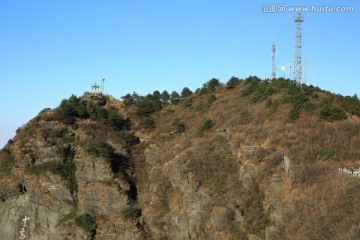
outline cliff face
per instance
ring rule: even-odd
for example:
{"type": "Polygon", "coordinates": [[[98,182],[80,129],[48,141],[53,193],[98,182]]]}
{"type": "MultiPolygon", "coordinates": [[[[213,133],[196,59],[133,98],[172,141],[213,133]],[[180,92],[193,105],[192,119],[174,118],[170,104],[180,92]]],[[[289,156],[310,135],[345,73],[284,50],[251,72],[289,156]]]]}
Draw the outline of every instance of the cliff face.
{"type": "MultiPolygon", "coordinates": [[[[2,177],[0,191],[2,198],[0,206],[1,215],[0,226],[2,239],[96,239],[118,239],[118,235],[125,239],[143,239],[142,233],[134,222],[127,220],[133,218],[132,214],[137,213],[133,206],[136,200],[136,187],[132,179],[133,170],[129,161],[131,143],[124,137],[137,139],[127,129],[118,130],[101,128],[99,123],[86,119],[78,121],[78,125],[69,126],[53,119],[35,119],[19,130],[11,145],[3,151],[4,161],[6,157],[11,164],[2,177]],[[129,208],[131,213],[126,213],[129,208]]],[[[43,115],[50,116],[58,113],[48,110],[43,115]]],[[[94,106],[99,106],[97,102],[94,106]]]]}
{"type": "MultiPolygon", "coordinates": [[[[360,231],[358,223],[360,200],[360,184],[358,178],[341,175],[336,171],[340,167],[356,166],[359,158],[360,126],[356,116],[348,113],[348,119],[335,122],[324,122],[313,119],[318,97],[314,98],[312,111],[298,110],[301,115],[299,120],[287,122],[282,120],[292,111],[290,105],[272,104],[280,99],[281,95],[266,96],[273,102],[265,104],[254,102],[242,96],[249,91],[246,84],[241,84],[234,90],[219,87],[210,93],[192,95],[178,104],[163,104],[161,109],[143,118],[133,105],[125,106],[120,101],[101,95],[85,94],[81,99],[74,96],[62,102],[58,109],[46,109],[18,131],[16,136],[0,153],[0,235],[2,239],[267,239],[358,239],[360,231]]],[[[311,92],[309,96],[317,96],[324,93],[311,92]]]]}
{"type": "MultiPolygon", "coordinates": [[[[273,211],[279,211],[277,200],[275,196],[277,191],[282,188],[282,183],[262,181],[260,175],[271,176],[271,170],[267,169],[269,166],[266,160],[274,164],[279,164],[284,156],[274,151],[259,147],[248,153],[232,145],[227,136],[219,136],[215,135],[205,140],[189,140],[184,136],[177,140],[182,140],[183,144],[175,144],[171,142],[165,145],[172,150],[171,155],[165,158],[161,157],[160,148],[155,145],[150,145],[145,152],[147,167],[147,182],[140,185],[139,203],[143,208],[144,217],[147,216],[147,222],[152,228],[153,236],[157,239],[169,237],[173,239],[238,239],[250,237],[260,233],[260,229],[264,229],[268,219],[266,215],[273,211]],[[261,191],[259,184],[265,184],[266,193],[261,191]],[[266,205],[275,207],[268,212],[266,205]],[[256,158],[260,154],[261,160],[256,158]],[[263,164],[258,162],[264,160],[263,164]]],[[[280,182],[283,176],[279,175],[280,182]]]]}

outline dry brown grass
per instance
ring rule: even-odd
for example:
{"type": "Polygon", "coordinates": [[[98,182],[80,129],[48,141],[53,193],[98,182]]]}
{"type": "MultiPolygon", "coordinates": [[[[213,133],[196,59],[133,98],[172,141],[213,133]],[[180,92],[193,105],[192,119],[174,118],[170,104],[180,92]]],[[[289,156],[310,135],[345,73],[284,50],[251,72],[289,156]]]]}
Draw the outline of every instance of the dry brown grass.
{"type": "MultiPolygon", "coordinates": [[[[188,153],[187,160],[196,180],[201,182],[201,188],[206,190],[220,202],[230,199],[239,202],[249,215],[245,223],[245,229],[262,237],[267,224],[267,217],[263,208],[264,193],[269,185],[272,174],[282,172],[279,162],[267,152],[254,156],[263,160],[254,163],[258,173],[255,177],[256,181],[245,185],[239,181],[234,169],[240,169],[241,164],[235,161],[233,165],[221,158],[221,152],[227,151],[235,156],[242,145],[264,146],[279,150],[291,159],[294,173],[293,177],[284,176],[284,188],[281,192],[281,196],[285,204],[284,217],[284,223],[277,223],[272,234],[280,239],[341,239],[341,236],[347,236],[343,239],[356,239],[360,231],[357,223],[360,194],[356,189],[359,180],[337,175],[337,167],[352,166],[359,163],[360,155],[360,123],[358,117],[351,117],[347,120],[328,123],[319,121],[316,115],[316,109],[311,111],[301,110],[299,119],[292,123],[287,123],[286,119],[293,104],[288,103],[279,103],[270,113],[266,101],[258,103],[253,103],[246,97],[239,96],[244,87],[243,81],[236,89],[232,90],[221,88],[214,93],[217,100],[207,107],[199,107],[205,104],[208,95],[194,96],[191,107],[185,107],[181,105],[168,105],[160,112],[153,114],[157,126],[151,133],[151,139],[158,144],[160,155],[160,162],[165,162],[175,156],[171,148],[180,142],[188,148],[193,147],[188,153]],[[212,119],[216,123],[212,131],[206,133],[202,139],[197,138],[197,132],[201,123],[204,118],[212,119]],[[186,127],[185,133],[171,135],[171,123],[176,118],[185,123],[186,127]],[[333,149],[334,155],[323,161],[319,159],[319,154],[323,148],[333,149]],[[224,128],[229,130],[221,141],[214,131],[218,128],[224,128]],[[172,112],[166,110],[171,108],[172,112]]],[[[310,101],[316,106],[321,102],[319,98],[326,98],[330,94],[322,92],[313,92],[310,101]]],[[[273,102],[282,100],[282,93],[277,93],[270,97],[273,102]]],[[[142,169],[147,169],[145,164],[142,169]]]]}

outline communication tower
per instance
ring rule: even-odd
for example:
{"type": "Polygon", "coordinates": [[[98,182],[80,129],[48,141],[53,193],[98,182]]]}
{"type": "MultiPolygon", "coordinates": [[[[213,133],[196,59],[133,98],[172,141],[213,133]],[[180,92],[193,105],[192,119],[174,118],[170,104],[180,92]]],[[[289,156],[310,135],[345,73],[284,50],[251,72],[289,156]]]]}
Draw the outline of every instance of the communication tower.
{"type": "Polygon", "coordinates": [[[304,82],[306,85],[307,81],[307,76],[308,78],[307,73],[307,60],[305,57],[304,63],[305,67],[304,65],[304,82]]]}
{"type": "Polygon", "coordinates": [[[299,85],[302,84],[302,65],[301,67],[302,61],[301,51],[302,45],[302,24],[304,20],[304,19],[301,14],[301,12],[299,12],[295,18],[294,19],[294,20],[296,24],[296,40],[295,51],[294,70],[294,78],[295,82],[299,85]]]}
{"type": "Polygon", "coordinates": [[[275,41],[273,41],[272,44],[272,72],[271,79],[276,79],[276,63],[275,59],[276,55],[276,50],[275,41]]]}

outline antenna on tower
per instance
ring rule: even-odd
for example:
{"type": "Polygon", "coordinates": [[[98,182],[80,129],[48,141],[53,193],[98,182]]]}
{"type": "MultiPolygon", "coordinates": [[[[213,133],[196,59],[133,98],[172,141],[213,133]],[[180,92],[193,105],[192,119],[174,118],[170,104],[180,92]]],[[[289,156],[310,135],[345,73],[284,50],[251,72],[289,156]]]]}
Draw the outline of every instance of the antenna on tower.
{"type": "Polygon", "coordinates": [[[102,78],[102,93],[104,93],[104,86],[105,78],[102,78]]]}
{"type": "Polygon", "coordinates": [[[276,54],[276,49],[275,42],[273,39],[272,46],[272,72],[271,79],[276,79],[276,64],[275,60],[276,54]]]}
{"type": "Polygon", "coordinates": [[[301,64],[302,58],[301,54],[302,42],[302,30],[301,26],[304,20],[304,19],[301,14],[301,12],[299,12],[295,18],[294,19],[294,20],[296,24],[296,41],[295,50],[294,69],[294,78],[295,82],[299,85],[301,85],[302,81],[302,68],[301,64]]]}
{"type": "Polygon", "coordinates": [[[308,83],[307,82],[307,60],[305,57],[304,64],[304,84],[308,83]]]}
{"type": "Polygon", "coordinates": [[[293,66],[289,65],[289,76],[290,74],[289,79],[292,79],[292,70],[291,72],[292,67],[293,66]]]}

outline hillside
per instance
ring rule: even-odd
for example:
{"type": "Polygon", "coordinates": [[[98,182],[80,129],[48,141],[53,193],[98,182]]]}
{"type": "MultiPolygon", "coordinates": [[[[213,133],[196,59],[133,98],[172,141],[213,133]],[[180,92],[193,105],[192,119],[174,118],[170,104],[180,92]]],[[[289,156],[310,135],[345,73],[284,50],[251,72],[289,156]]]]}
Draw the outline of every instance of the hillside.
{"type": "Polygon", "coordinates": [[[18,130],[16,135],[0,153],[0,224],[0,236],[4,239],[253,239],[360,239],[360,177],[356,176],[360,163],[360,102],[357,96],[347,97],[333,94],[312,86],[297,86],[292,82],[281,78],[270,81],[252,77],[242,80],[234,77],[223,85],[216,79],[211,79],[193,93],[186,87],[181,93],[155,92],[146,96],[140,96],[135,93],[124,96],[121,101],[107,95],[87,93],[80,97],[72,96],[55,109],[45,109],[27,124],[18,130]],[[346,168],[355,175],[341,174],[339,169],[346,168]]]}

